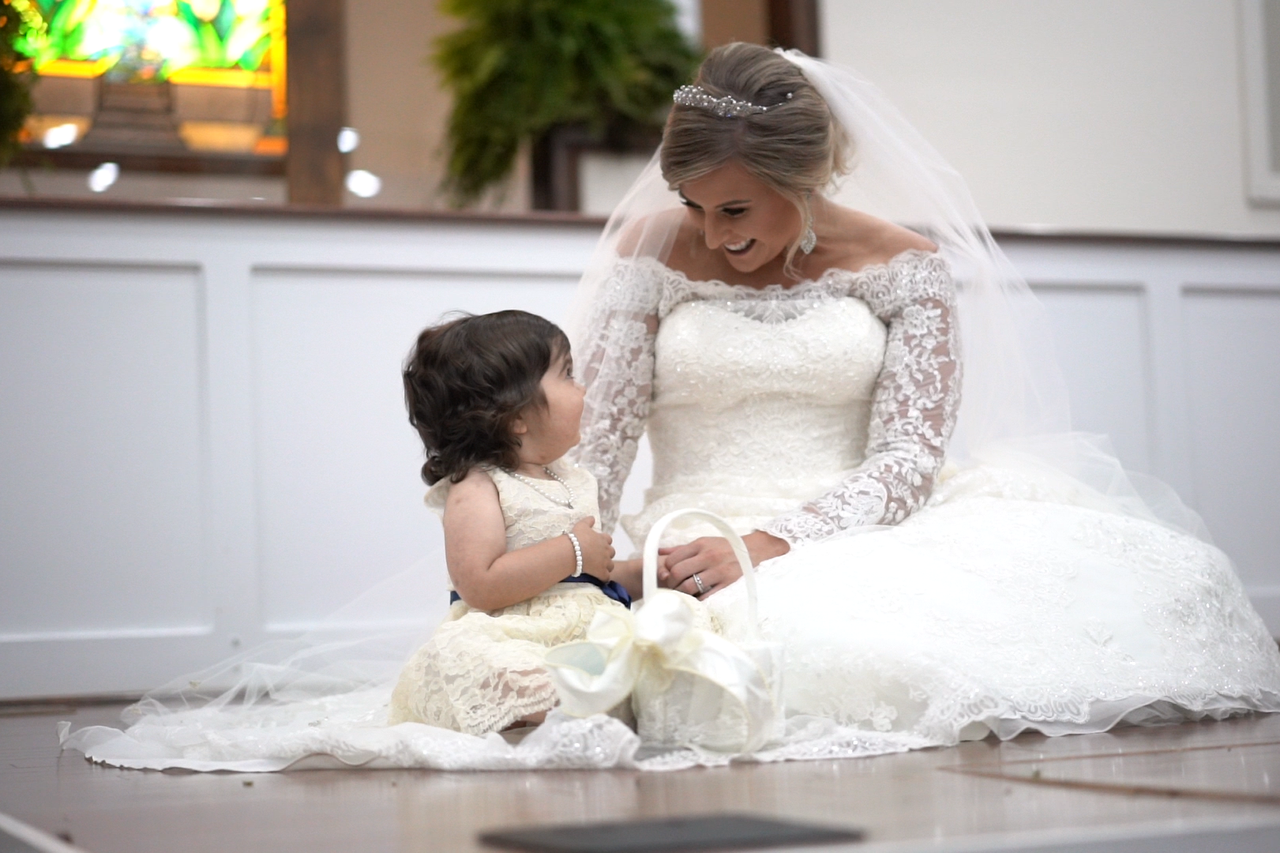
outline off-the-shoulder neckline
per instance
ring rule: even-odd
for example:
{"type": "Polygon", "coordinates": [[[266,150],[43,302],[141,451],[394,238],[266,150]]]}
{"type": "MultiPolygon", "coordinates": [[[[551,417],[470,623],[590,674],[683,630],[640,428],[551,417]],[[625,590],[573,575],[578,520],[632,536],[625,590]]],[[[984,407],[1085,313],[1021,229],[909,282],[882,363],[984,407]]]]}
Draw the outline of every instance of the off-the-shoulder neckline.
{"type": "Polygon", "coordinates": [[[771,284],[760,287],[744,284],[732,284],[719,279],[692,279],[684,272],[670,267],[655,258],[635,259],[646,261],[660,268],[668,276],[694,287],[705,286],[715,288],[721,288],[740,293],[754,295],[765,295],[800,292],[818,287],[834,278],[855,280],[886,271],[909,260],[940,257],[939,252],[912,248],[907,248],[885,261],[868,264],[854,271],[841,267],[829,267],[816,278],[802,279],[791,285],[771,284]]]}

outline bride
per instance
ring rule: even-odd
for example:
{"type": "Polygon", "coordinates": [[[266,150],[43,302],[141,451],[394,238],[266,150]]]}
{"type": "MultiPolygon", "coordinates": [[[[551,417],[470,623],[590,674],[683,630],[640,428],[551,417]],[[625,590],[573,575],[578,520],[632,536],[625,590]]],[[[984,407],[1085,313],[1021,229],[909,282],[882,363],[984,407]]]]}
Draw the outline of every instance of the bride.
{"type": "MultiPolygon", "coordinates": [[[[711,52],[693,85],[677,90],[659,158],[611,220],[598,260],[583,283],[575,348],[588,389],[579,457],[601,480],[601,510],[608,530],[641,433],[648,431],[655,476],[642,511],[621,521],[633,541],[642,542],[655,520],[680,507],[709,510],[731,520],[757,566],[760,628],[786,649],[786,711],[943,745],[992,732],[1007,739],[1030,727],[1050,735],[1280,708],[1280,655],[1223,553],[1187,531],[1197,521],[1169,495],[1140,499],[1113,458],[1067,430],[1066,405],[1034,299],[991,240],[962,182],[862,80],[810,58],[737,43],[711,52]]],[[[729,636],[745,636],[739,566],[726,541],[695,524],[665,534],[663,585],[703,599],[729,636]]],[[[638,560],[613,574],[638,593],[638,560]]]]}
{"type": "MultiPolygon", "coordinates": [[[[1113,457],[1069,430],[1066,400],[1039,305],[992,240],[961,180],[871,86],[845,71],[798,54],[736,44],[712,52],[694,84],[677,90],[661,150],[611,218],[579,290],[573,345],[587,393],[579,457],[599,478],[603,530],[611,530],[639,438],[647,432],[656,464],[643,510],[620,521],[636,543],[670,510],[692,507],[722,515],[743,535],[757,572],[760,633],[785,648],[787,729],[757,760],[871,755],[1035,728],[1050,735],[1280,709],[1280,655],[1224,555],[1198,535],[1198,520],[1164,489],[1136,490],[1113,457]]],[[[646,755],[630,728],[606,714],[575,720],[557,711],[518,745],[411,723],[386,726],[391,687],[419,635],[315,636],[258,650],[163,686],[126,712],[129,729],[60,727],[64,746],[118,767],[264,771],[325,764],[466,769],[635,766],[660,770],[729,759],[689,750],[646,755]]],[[[695,524],[668,528],[661,582],[700,599],[728,637],[747,637],[738,566],[724,540],[695,524]]],[[[442,591],[409,586],[421,573],[356,601],[346,624],[442,591]]],[[[639,562],[623,562],[614,575],[639,593],[639,562]]]]}

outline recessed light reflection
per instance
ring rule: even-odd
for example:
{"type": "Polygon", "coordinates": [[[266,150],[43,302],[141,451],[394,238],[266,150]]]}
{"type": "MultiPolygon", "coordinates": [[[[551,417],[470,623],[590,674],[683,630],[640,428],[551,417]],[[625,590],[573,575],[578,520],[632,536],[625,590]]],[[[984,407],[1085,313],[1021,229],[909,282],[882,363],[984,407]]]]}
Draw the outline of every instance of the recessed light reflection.
{"type": "Polygon", "coordinates": [[[54,149],[70,145],[76,141],[78,133],[78,129],[75,123],[66,123],[47,128],[42,137],[42,145],[48,149],[54,149]]]}
{"type": "Polygon", "coordinates": [[[104,192],[115,183],[121,171],[117,163],[111,162],[104,162],[89,174],[87,183],[90,190],[96,193],[104,192]]]}
{"type": "Polygon", "coordinates": [[[345,154],[356,150],[360,143],[360,136],[357,130],[351,127],[343,127],[337,135],[337,146],[339,151],[345,154]]]}
{"type": "Polygon", "coordinates": [[[382,182],[380,178],[374,174],[365,170],[353,170],[346,175],[345,182],[346,188],[353,194],[362,198],[369,198],[377,195],[381,191],[382,182]]]}

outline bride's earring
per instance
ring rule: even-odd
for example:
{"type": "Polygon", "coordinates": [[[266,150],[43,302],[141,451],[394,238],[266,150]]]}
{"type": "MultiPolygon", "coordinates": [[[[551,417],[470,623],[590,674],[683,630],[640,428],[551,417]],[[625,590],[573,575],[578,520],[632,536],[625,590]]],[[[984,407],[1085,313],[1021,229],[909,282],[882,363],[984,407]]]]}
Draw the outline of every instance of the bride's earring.
{"type": "Polygon", "coordinates": [[[800,250],[807,255],[813,252],[816,245],[817,238],[811,222],[806,222],[806,228],[799,245],[800,250]]]}
{"type": "Polygon", "coordinates": [[[816,245],[817,239],[816,234],[813,228],[813,219],[811,206],[812,193],[806,193],[804,208],[804,222],[805,228],[799,244],[799,249],[806,255],[811,254],[816,245]]]}

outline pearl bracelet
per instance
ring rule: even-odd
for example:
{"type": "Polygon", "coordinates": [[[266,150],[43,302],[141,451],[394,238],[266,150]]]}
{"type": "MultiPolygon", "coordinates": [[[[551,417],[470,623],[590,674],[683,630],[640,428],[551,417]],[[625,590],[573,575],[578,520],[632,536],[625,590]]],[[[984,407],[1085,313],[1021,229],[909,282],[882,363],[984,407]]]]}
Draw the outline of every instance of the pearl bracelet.
{"type": "Polygon", "coordinates": [[[574,549],[575,561],[575,568],[571,577],[580,577],[583,571],[583,557],[581,547],[578,539],[573,532],[566,532],[565,534],[569,539],[574,549]]]}

